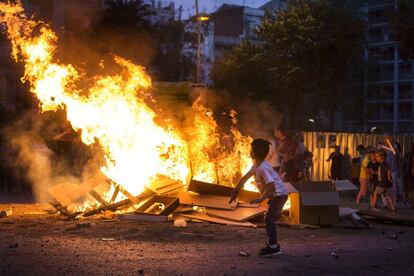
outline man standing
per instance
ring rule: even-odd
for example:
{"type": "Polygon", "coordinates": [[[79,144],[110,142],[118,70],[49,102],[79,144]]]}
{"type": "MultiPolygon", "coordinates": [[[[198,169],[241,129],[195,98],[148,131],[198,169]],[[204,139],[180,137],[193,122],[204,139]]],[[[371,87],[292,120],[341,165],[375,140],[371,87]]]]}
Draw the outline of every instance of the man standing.
{"type": "Polygon", "coordinates": [[[343,156],[340,151],[340,146],[336,145],[338,146],[335,146],[335,150],[334,152],[330,154],[329,158],[326,160],[327,162],[331,161],[331,179],[334,180],[339,180],[343,179],[343,156]]]}
{"type": "Polygon", "coordinates": [[[396,205],[398,193],[398,183],[399,175],[398,166],[397,153],[394,146],[392,141],[392,137],[388,134],[385,138],[385,145],[382,146],[386,153],[386,161],[388,165],[391,172],[392,180],[392,198],[394,202],[394,206],[396,205]]]}
{"type": "Polygon", "coordinates": [[[281,167],[279,171],[280,175],[284,181],[293,182],[298,181],[298,172],[295,165],[295,157],[296,153],[297,145],[296,141],[289,136],[286,130],[282,129],[277,129],[274,131],[274,135],[277,140],[279,144],[279,150],[278,152],[280,157],[281,163],[281,167]]]}

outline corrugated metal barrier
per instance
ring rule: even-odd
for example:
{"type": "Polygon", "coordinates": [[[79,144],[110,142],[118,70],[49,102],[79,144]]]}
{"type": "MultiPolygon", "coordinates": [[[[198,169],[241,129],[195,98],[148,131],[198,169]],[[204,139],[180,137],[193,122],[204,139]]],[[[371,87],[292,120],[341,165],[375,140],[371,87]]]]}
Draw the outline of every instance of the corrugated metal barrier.
{"type": "MultiPolygon", "coordinates": [[[[384,135],[376,134],[345,133],[315,132],[303,132],[306,148],[313,153],[313,161],[312,180],[329,180],[330,168],[330,162],[325,162],[329,157],[330,153],[335,150],[331,147],[338,144],[341,148],[341,153],[344,153],[345,147],[348,147],[351,158],[358,157],[357,146],[361,144],[368,147],[370,145],[375,146],[380,142],[384,142],[384,135]]],[[[403,155],[411,150],[411,146],[414,141],[414,135],[404,134],[406,135],[397,135],[393,136],[393,141],[398,142],[401,146],[403,155]]]]}

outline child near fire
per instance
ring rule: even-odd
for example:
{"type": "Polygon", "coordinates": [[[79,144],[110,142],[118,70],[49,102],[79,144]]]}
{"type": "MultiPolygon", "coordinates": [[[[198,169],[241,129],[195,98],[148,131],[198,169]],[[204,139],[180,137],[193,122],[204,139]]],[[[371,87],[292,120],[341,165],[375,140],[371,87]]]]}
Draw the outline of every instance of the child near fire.
{"type": "Polygon", "coordinates": [[[265,159],[269,151],[269,142],[262,139],[255,139],[251,144],[251,153],[250,153],[254,163],[250,170],[243,176],[233,191],[231,196],[230,203],[236,200],[239,191],[250,177],[254,175],[256,185],[262,195],[260,197],[251,201],[252,204],[259,203],[267,199],[268,208],[265,216],[266,230],[269,241],[266,247],[262,248],[259,252],[259,256],[263,257],[267,257],[281,254],[280,246],[277,241],[277,236],[276,221],[287,199],[287,191],[281,179],[269,163],[265,159]]]}

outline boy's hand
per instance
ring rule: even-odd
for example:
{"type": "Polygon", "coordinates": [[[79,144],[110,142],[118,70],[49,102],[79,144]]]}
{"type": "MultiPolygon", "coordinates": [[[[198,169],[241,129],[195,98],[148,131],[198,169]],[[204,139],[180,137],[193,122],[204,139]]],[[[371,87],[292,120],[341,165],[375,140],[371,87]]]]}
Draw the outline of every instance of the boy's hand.
{"type": "Polygon", "coordinates": [[[262,202],[261,198],[256,198],[258,199],[254,199],[250,201],[250,204],[258,204],[262,202]]]}
{"type": "Polygon", "coordinates": [[[230,199],[229,204],[231,204],[231,203],[236,201],[238,195],[238,191],[234,190],[233,189],[230,199]]]}

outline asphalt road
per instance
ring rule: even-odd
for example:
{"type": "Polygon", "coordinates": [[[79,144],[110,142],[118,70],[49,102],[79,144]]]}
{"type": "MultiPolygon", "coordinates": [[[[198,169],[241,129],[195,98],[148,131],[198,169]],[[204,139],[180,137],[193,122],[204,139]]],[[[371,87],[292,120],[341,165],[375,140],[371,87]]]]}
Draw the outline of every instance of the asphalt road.
{"type": "MultiPolygon", "coordinates": [[[[0,275],[278,275],[414,275],[414,227],[405,226],[374,224],[374,229],[353,229],[341,227],[318,229],[300,229],[279,228],[280,243],[284,254],[276,257],[264,259],[257,256],[258,251],[265,241],[265,230],[261,228],[256,229],[232,227],[205,223],[189,223],[186,228],[173,227],[172,222],[164,223],[88,220],[90,227],[78,227],[79,222],[63,221],[60,216],[45,214],[29,214],[28,212],[44,210],[45,206],[21,204],[12,206],[14,210],[12,216],[0,219],[0,275]],[[247,257],[238,255],[240,251],[246,251],[251,255],[247,257]]],[[[2,204],[0,210],[11,206],[2,204]]]]}

